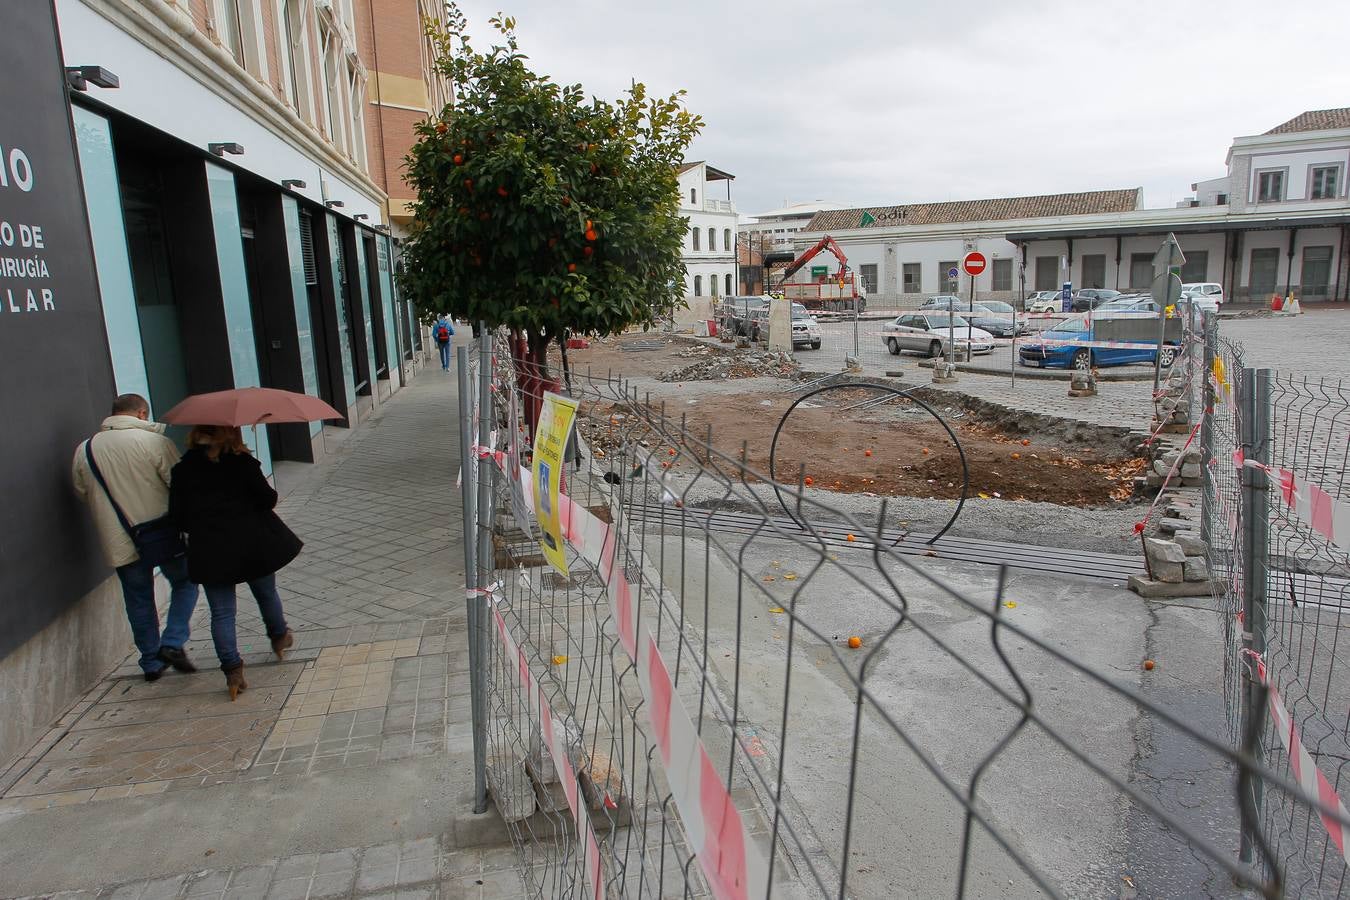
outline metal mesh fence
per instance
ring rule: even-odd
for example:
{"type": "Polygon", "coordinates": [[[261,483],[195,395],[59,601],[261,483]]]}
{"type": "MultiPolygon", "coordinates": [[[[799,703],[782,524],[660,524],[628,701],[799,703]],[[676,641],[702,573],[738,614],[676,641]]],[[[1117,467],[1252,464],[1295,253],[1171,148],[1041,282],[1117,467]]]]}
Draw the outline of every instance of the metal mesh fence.
{"type": "Polygon", "coordinates": [[[557,501],[566,575],[548,564],[542,551],[550,494],[536,494],[530,454],[539,372],[513,358],[503,338],[460,365],[485,373],[477,384],[463,371],[466,531],[475,545],[468,594],[482,785],[510,827],[532,896],[722,897],[1132,895],[1147,874],[1156,895],[1222,894],[1230,881],[1279,895],[1282,858],[1257,856],[1258,867],[1236,859],[1237,831],[1255,825],[1256,809],[1238,802],[1251,782],[1306,816],[1339,816],[1335,809],[1311,809],[1291,774],[1260,766],[1252,750],[1258,728],[1236,749],[1140,687],[1138,649],[1128,644],[1085,660],[1059,628],[1118,628],[1122,611],[1064,602],[1049,616],[1022,615],[1018,606],[1044,583],[1007,567],[976,572],[943,562],[944,543],[894,532],[883,500],[871,517],[840,510],[806,489],[803,470],[771,478],[747,465],[736,437],[693,432],[676,416],[643,400],[621,379],[570,373],[568,392],[578,404],[576,439],[567,449],[557,501]],[[1161,784],[1139,768],[1140,742],[1173,746],[1213,778],[1202,797],[1161,784]]]}

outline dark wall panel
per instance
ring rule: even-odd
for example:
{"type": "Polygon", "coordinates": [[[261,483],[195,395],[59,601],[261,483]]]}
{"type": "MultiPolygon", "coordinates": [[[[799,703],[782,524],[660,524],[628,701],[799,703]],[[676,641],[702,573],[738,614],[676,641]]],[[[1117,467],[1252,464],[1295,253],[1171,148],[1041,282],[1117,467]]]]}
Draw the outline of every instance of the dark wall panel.
{"type": "Polygon", "coordinates": [[[0,138],[0,316],[0,520],[0,658],[10,653],[108,576],[87,512],[73,495],[68,468],[77,443],[94,431],[109,409],[114,385],[78,169],[54,13],[50,3],[31,1],[6,5],[4,29],[0,29],[0,59],[4,60],[4,77],[0,79],[0,108],[5,112],[0,138]]]}

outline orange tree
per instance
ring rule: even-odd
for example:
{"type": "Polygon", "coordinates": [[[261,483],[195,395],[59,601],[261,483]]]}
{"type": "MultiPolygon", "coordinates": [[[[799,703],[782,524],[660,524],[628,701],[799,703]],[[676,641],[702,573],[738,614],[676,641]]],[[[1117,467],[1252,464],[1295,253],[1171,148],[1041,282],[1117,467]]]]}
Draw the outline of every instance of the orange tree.
{"type": "Polygon", "coordinates": [[[663,98],[650,97],[638,82],[616,103],[586,97],[581,85],[561,86],[531,70],[518,46],[511,17],[490,19],[502,42],[483,53],[472,48],[463,13],[451,3],[445,31],[429,31],[437,53],[436,67],[452,83],[455,103],[417,126],[418,139],[407,157],[407,181],[417,192],[412,230],[403,247],[402,285],[422,315],[449,312],[460,318],[510,330],[527,398],[537,399],[553,382],[548,370],[548,346],[572,333],[609,335],[636,326],[648,327],[674,311],[683,293],[682,245],[687,223],[679,214],[677,169],[702,120],[683,109],[682,92],[663,98]]]}

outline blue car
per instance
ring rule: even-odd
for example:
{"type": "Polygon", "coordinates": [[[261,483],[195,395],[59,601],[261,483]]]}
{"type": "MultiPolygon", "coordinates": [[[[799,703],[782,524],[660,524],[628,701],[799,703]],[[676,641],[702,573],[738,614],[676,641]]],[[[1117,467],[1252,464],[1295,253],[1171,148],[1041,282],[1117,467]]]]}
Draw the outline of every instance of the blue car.
{"type": "MultiPolygon", "coordinates": [[[[1142,363],[1152,364],[1158,356],[1155,313],[1144,316],[1126,313],[1106,318],[1095,318],[1090,324],[1086,316],[1071,316],[1052,325],[1038,336],[1017,344],[1020,360],[1023,366],[1055,368],[1071,368],[1085,371],[1092,368],[1142,363]],[[1090,346],[1098,342],[1126,343],[1124,347],[1090,346]],[[1139,336],[1152,333],[1152,338],[1139,336]]],[[[1161,366],[1171,367],[1179,348],[1169,339],[1161,347],[1161,366]]]]}

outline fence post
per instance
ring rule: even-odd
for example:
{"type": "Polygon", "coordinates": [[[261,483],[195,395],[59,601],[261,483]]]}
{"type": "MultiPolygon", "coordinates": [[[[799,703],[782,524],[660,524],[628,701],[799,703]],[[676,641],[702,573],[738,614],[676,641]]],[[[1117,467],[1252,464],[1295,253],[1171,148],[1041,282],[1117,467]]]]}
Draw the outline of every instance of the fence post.
{"type": "Polygon", "coordinates": [[[1215,514],[1215,499],[1220,488],[1214,480],[1214,440],[1213,417],[1217,400],[1211,375],[1217,353],[1217,314],[1204,311],[1202,317],[1203,339],[1203,368],[1196,374],[1201,378],[1200,405],[1201,424],[1200,441],[1204,484],[1201,497],[1201,538],[1208,548],[1211,542],[1212,520],[1215,514]]]}
{"type": "MultiPolygon", "coordinates": [[[[488,641],[492,600],[487,591],[495,573],[492,535],[494,462],[489,458],[478,460],[477,497],[475,508],[476,588],[469,606],[473,613],[469,625],[470,638],[475,650],[477,678],[471,682],[471,706],[473,710],[473,741],[476,776],[476,812],[487,811],[486,783],[487,717],[488,641]]],[[[493,419],[491,391],[494,376],[493,361],[493,334],[483,322],[478,322],[480,372],[478,386],[478,425],[479,445],[490,445],[493,419]]]]}
{"type": "MultiPolygon", "coordinates": [[[[1269,566],[1269,477],[1260,469],[1244,466],[1239,473],[1242,521],[1240,531],[1242,568],[1242,647],[1257,654],[1264,654],[1267,613],[1267,586],[1269,566]]],[[[1238,385],[1238,401],[1241,413],[1238,420],[1238,442],[1245,460],[1268,465],[1270,457],[1271,402],[1271,369],[1243,368],[1238,385]]],[[[1255,667],[1248,658],[1241,668],[1245,682],[1241,695],[1241,734],[1245,734],[1253,715],[1258,685],[1254,677],[1255,667]]],[[[1240,859],[1249,863],[1255,860],[1255,840],[1249,829],[1255,824],[1249,822],[1241,837],[1240,859]]],[[[1263,788],[1259,777],[1251,780],[1253,807],[1259,811],[1262,803],[1263,788]]],[[[1253,752],[1260,755],[1263,748],[1258,740],[1253,752]]]]}
{"type": "Polygon", "coordinates": [[[478,586],[477,559],[477,520],[476,491],[479,467],[474,447],[474,438],[476,406],[474,392],[475,385],[469,374],[469,349],[466,345],[457,355],[460,420],[461,477],[461,497],[463,513],[463,542],[465,563],[466,619],[471,697],[471,717],[474,740],[474,759],[475,779],[474,812],[486,812],[486,759],[479,752],[477,737],[481,727],[485,734],[486,726],[477,699],[482,689],[483,673],[480,666],[476,634],[477,605],[474,590],[478,586]]]}

